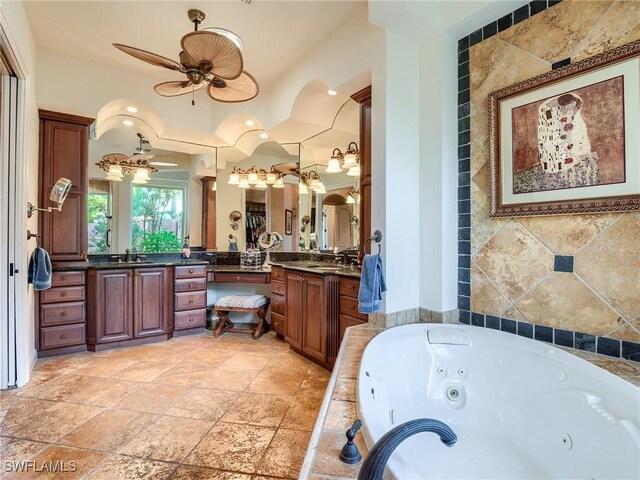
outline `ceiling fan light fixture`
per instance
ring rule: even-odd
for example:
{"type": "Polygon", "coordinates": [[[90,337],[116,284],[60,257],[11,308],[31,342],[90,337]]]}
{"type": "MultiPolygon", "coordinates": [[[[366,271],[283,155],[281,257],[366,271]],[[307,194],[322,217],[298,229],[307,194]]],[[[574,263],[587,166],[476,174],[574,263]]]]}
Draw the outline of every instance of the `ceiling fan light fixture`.
{"type": "Polygon", "coordinates": [[[238,35],[231,31],[223,28],[215,27],[207,27],[202,29],[202,31],[209,31],[225,37],[235,44],[238,49],[242,52],[244,48],[244,44],[242,40],[238,35]]]}

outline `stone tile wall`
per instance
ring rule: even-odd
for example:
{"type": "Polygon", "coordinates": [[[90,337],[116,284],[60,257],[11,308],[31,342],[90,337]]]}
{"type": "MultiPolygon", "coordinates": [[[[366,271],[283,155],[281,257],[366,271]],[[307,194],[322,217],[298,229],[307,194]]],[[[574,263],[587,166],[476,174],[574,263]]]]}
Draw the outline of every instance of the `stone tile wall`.
{"type": "Polygon", "coordinates": [[[640,1],[563,1],[541,0],[532,2],[460,40],[458,56],[459,92],[458,108],[459,144],[459,295],[460,321],[542,338],[591,351],[640,360],[640,213],[548,216],[494,219],[489,218],[488,191],[488,95],[493,91],[549,71],[553,63],[570,57],[574,62],[640,38],[640,1]]]}

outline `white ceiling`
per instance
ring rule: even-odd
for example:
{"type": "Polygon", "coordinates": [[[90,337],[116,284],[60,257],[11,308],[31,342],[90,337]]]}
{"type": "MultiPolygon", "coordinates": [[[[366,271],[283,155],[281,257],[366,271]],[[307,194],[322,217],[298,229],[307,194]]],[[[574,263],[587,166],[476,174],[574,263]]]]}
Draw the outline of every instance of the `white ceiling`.
{"type": "Polygon", "coordinates": [[[170,80],[176,79],[176,73],[146,64],[115,49],[111,43],[123,43],[177,60],[180,49],[180,38],[194,28],[186,14],[188,9],[198,8],[207,15],[202,27],[217,26],[231,30],[242,38],[245,45],[243,53],[245,69],[254,75],[263,88],[281,76],[317,43],[327,36],[365,4],[364,0],[267,1],[253,0],[249,5],[239,0],[189,1],[46,1],[25,0],[25,7],[36,43],[38,48],[139,72],[158,78],[170,80]]]}

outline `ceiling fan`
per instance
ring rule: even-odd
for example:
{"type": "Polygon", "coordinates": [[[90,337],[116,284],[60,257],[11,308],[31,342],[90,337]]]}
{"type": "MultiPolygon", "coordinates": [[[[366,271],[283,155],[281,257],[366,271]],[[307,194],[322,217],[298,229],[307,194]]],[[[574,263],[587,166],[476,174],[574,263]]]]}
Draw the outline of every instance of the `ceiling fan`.
{"type": "Polygon", "coordinates": [[[191,9],[188,13],[189,20],[194,23],[195,30],[183,36],[180,42],[182,49],[179,55],[179,62],[141,49],[117,43],[112,44],[118,49],[138,59],[153,65],[176,71],[186,75],[187,80],[163,82],[154,86],[154,90],[160,95],[170,97],[192,93],[206,87],[207,94],[214,100],[232,103],[243,102],[253,99],[259,93],[259,87],[254,77],[243,69],[243,59],[242,54],[243,42],[236,34],[223,28],[211,27],[198,31],[198,27],[205,18],[205,14],[201,10],[191,9]]]}

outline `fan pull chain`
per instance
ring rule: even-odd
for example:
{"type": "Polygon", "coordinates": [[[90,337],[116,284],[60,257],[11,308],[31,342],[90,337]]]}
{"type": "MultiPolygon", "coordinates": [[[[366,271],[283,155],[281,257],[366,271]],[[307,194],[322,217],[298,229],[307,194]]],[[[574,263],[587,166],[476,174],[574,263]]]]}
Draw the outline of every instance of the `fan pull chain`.
{"type": "Polygon", "coordinates": [[[195,85],[192,84],[192,106],[195,106],[194,96],[195,92],[195,85]]]}

